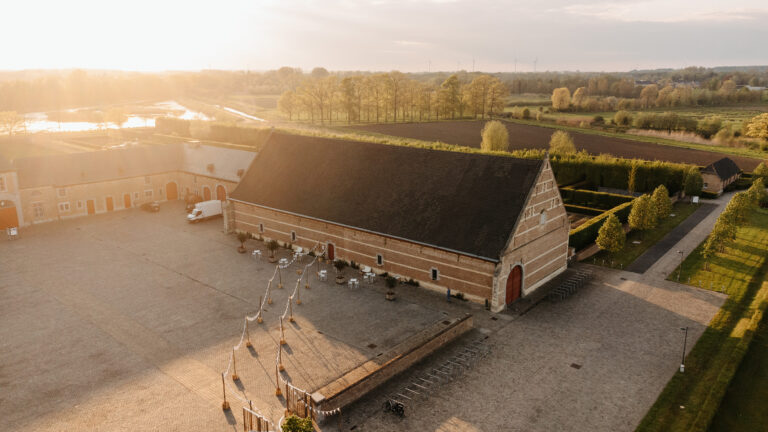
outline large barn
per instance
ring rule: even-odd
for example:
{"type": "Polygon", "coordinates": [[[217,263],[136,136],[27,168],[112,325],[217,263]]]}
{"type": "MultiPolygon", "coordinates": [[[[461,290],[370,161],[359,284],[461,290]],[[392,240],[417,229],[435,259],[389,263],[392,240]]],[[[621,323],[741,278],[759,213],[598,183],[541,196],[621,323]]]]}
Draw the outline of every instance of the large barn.
{"type": "Polygon", "coordinates": [[[567,262],[569,222],[548,160],[532,160],[274,133],[229,197],[233,228],[308,249],[318,243],[326,246],[329,258],[357,262],[382,272],[414,279],[427,288],[458,291],[475,301],[488,300],[496,311],[532,292],[566,268],[567,262]]]}

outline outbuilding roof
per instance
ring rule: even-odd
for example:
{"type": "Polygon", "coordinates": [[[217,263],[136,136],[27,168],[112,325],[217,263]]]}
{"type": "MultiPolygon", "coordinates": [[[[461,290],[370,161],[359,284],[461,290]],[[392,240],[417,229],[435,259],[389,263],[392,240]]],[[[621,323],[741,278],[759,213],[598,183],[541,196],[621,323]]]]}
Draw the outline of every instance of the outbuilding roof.
{"type": "Polygon", "coordinates": [[[734,161],[729,158],[725,157],[706,166],[702,171],[704,173],[708,173],[717,175],[721,180],[726,180],[732,177],[740,172],[740,168],[736,164],[734,161]]]}
{"type": "Polygon", "coordinates": [[[181,146],[175,144],[154,146],[135,146],[126,148],[25,158],[17,159],[14,163],[18,171],[19,188],[32,188],[46,186],[63,186],[121,179],[180,170],[182,162],[181,146]]]}
{"type": "Polygon", "coordinates": [[[483,258],[498,261],[544,161],[378,144],[284,134],[275,132],[258,155],[231,196],[234,200],[358,229],[483,258]]]}

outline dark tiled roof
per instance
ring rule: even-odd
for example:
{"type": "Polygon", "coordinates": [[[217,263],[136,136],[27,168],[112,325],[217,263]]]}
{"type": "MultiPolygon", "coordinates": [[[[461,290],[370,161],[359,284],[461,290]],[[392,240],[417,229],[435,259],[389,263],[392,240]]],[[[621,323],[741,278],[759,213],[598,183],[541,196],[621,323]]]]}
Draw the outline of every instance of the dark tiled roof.
{"type": "Polygon", "coordinates": [[[726,157],[721,159],[706,166],[703,170],[704,173],[709,173],[717,175],[721,180],[725,180],[739,173],[740,169],[732,159],[726,157]]]}
{"type": "Polygon", "coordinates": [[[121,149],[104,150],[17,159],[14,164],[18,168],[19,188],[31,188],[45,186],[60,186],[121,179],[180,170],[182,160],[181,147],[174,143],[161,146],[138,146],[121,149]]]}
{"type": "Polygon", "coordinates": [[[490,259],[497,260],[506,244],[542,164],[542,160],[529,160],[320,138],[275,133],[254,161],[238,186],[231,195],[233,199],[309,217],[490,259]]]}

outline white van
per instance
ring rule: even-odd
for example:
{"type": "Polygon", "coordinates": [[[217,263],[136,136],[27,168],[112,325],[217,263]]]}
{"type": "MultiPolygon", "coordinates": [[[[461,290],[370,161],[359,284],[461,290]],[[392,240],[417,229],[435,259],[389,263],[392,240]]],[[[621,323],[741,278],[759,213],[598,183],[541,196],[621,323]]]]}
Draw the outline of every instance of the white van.
{"type": "Polygon", "coordinates": [[[210,200],[197,203],[191,213],[187,214],[187,218],[188,222],[193,223],[220,215],[222,214],[222,208],[221,201],[217,200],[210,200]]]}

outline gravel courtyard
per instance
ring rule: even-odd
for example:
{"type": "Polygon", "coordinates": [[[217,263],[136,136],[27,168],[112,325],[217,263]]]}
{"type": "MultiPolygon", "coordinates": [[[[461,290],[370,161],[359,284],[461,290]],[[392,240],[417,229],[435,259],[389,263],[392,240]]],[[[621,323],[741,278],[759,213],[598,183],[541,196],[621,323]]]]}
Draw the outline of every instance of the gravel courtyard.
{"type": "MultiPolygon", "coordinates": [[[[51,430],[242,430],[240,402],[230,391],[231,414],[221,411],[221,373],[226,367],[233,346],[238,344],[245,314],[253,314],[275,266],[236,252],[237,240],[222,233],[221,219],[190,226],[184,220],[183,203],[167,203],[157,215],[132,210],[32,227],[22,231],[21,239],[0,242],[0,430],[28,431],[51,430]]],[[[436,321],[470,312],[475,315],[475,326],[490,336],[491,354],[459,380],[442,387],[438,394],[410,407],[405,419],[399,420],[379,410],[386,387],[357,403],[343,416],[343,430],[533,430],[612,431],[633,429],[679,364],[682,345],[681,326],[690,326],[689,349],[722,303],[723,296],[662,281],[650,281],[638,274],[595,268],[596,282],[562,303],[542,303],[524,316],[492,315],[479,306],[458,301],[448,304],[441,295],[405,286],[398,287],[398,302],[385,302],[382,282],[354,289],[312,279],[312,289],[301,292],[302,304],[293,308],[297,323],[286,324],[285,375],[301,388],[315,389],[436,321]]],[[[274,421],[283,414],[282,401],[274,396],[275,343],[279,340],[278,319],[298,276],[296,263],[283,273],[285,289],[275,290],[262,324],[249,325],[253,349],[236,352],[240,382],[228,385],[274,421]]],[[[262,246],[251,240],[249,249],[262,246]]]]}

